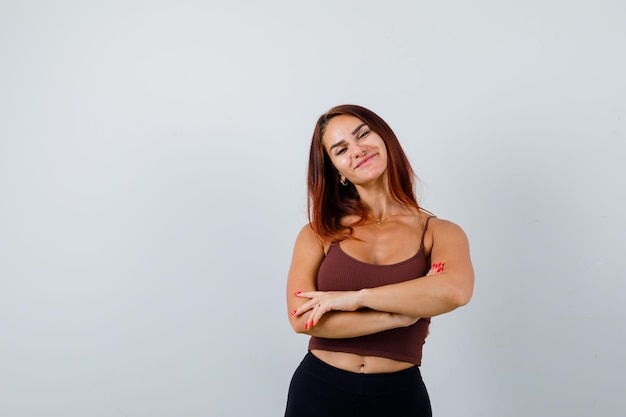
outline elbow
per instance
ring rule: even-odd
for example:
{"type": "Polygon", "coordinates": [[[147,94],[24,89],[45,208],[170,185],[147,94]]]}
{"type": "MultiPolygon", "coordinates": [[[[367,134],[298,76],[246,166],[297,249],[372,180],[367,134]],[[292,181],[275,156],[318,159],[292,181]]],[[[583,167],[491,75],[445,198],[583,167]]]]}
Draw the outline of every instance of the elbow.
{"type": "Polygon", "coordinates": [[[461,307],[467,305],[470,301],[472,297],[473,293],[474,281],[473,273],[471,274],[462,276],[461,279],[459,279],[449,282],[448,291],[449,300],[453,307],[456,308],[461,307]]]}
{"type": "Polygon", "coordinates": [[[291,319],[290,322],[292,328],[295,333],[300,334],[308,334],[308,330],[306,329],[305,328],[305,324],[303,320],[291,319]]]}
{"type": "Polygon", "coordinates": [[[467,291],[460,291],[455,298],[455,300],[457,307],[461,307],[467,305],[470,301],[472,296],[471,292],[467,291]]]}
{"type": "Polygon", "coordinates": [[[300,334],[304,333],[304,329],[303,326],[299,326],[297,323],[293,323],[292,321],[291,325],[293,330],[296,334],[300,334]]]}
{"type": "Polygon", "coordinates": [[[471,299],[472,295],[472,286],[461,285],[454,283],[448,283],[442,288],[441,297],[441,301],[447,305],[450,311],[468,304],[471,299]]]}
{"type": "Polygon", "coordinates": [[[302,327],[294,327],[294,332],[297,334],[308,334],[308,331],[306,330],[302,327]]]}
{"type": "Polygon", "coordinates": [[[470,301],[472,297],[472,289],[454,288],[450,293],[450,303],[456,308],[461,307],[467,305],[470,301]]]}

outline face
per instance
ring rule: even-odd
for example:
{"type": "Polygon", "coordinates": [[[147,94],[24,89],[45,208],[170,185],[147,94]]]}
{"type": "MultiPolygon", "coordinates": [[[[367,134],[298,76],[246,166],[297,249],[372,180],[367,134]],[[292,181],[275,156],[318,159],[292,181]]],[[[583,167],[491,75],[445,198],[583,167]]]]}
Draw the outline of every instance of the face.
{"type": "Polygon", "coordinates": [[[340,175],[356,185],[363,185],[385,179],[387,164],[387,152],[385,144],[381,137],[373,131],[363,121],[356,117],[348,115],[341,115],[333,118],[327,124],[322,142],[334,166],[338,171],[340,175]]]}

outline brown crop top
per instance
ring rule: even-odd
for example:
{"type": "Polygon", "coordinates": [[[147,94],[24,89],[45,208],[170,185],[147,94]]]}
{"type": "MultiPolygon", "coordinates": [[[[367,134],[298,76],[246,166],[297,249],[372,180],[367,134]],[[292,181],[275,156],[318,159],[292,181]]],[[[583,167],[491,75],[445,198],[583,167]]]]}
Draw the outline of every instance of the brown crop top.
{"type": "MultiPolygon", "coordinates": [[[[362,262],[352,257],[343,251],[338,243],[332,244],[320,266],[317,278],[317,286],[320,291],[353,291],[406,281],[424,276],[428,273],[430,266],[424,251],[424,236],[422,236],[420,247],[417,253],[411,258],[396,264],[386,265],[378,265],[362,262]]],[[[370,356],[378,356],[411,363],[421,366],[422,348],[428,333],[430,318],[422,318],[410,326],[388,330],[373,334],[351,338],[337,339],[331,339],[312,336],[309,342],[308,350],[317,349],[321,350],[345,352],[370,356]]],[[[424,235],[431,217],[425,222],[424,235]]]]}

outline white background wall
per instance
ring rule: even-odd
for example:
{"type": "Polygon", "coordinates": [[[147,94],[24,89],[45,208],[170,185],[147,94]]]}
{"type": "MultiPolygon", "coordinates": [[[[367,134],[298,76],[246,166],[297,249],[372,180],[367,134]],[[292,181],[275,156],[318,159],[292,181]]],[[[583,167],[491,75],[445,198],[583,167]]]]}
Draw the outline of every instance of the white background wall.
{"type": "Polygon", "coordinates": [[[282,415],[289,379],[305,352],[307,339],[290,331],[284,299],[284,285],[294,237],[305,221],[305,180],[308,146],[316,118],[334,104],[357,103],[373,109],[393,126],[421,179],[422,205],[462,226],[470,237],[477,278],[474,300],[465,308],[434,319],[425,349],[423,372],[437,416],[623,416],[626,337],[624,318],[626,131],[626,3],[619,1],[315,1],[20,1],[2,0],[0,8],[0,416],[229,417],[282,415]]]}

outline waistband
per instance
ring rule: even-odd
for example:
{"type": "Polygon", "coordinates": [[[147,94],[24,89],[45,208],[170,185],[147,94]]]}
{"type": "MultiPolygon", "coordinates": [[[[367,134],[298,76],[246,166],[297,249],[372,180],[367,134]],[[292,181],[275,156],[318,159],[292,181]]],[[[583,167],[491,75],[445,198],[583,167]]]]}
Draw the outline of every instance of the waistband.
{"type": "Polygon", "coordinates": [[[411,389],[416,382],[422,384],[422,379],[420,370],[417,365],[397,372],[368,374],[366,373],[356,373],[337,368],[325,362],[308,352],[305,356],[300,365],[300,369],[313,377],[337,388],[347,391],[359,394],[367,394],[384,393],[400,391],[411,389]]]}

